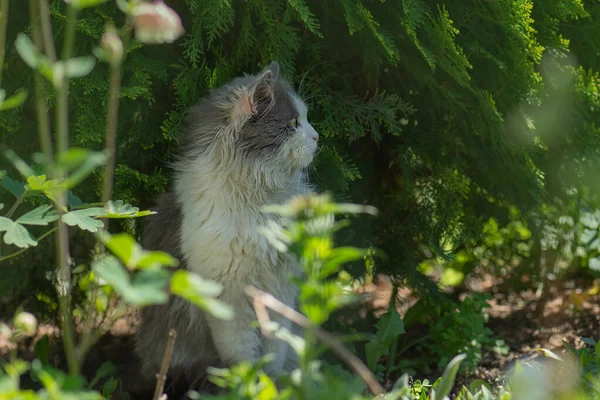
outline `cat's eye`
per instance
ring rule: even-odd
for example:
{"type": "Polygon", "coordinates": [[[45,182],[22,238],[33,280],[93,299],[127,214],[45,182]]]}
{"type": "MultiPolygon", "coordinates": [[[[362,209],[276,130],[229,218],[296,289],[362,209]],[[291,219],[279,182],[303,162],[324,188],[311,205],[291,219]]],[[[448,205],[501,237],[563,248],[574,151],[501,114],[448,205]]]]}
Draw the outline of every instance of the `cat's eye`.
{"type": "Polygon", "coordinates": [[[290,124],[293,128],[297,128],[299,126],[298,117],[293,118],[290,122],[290,124]]]}

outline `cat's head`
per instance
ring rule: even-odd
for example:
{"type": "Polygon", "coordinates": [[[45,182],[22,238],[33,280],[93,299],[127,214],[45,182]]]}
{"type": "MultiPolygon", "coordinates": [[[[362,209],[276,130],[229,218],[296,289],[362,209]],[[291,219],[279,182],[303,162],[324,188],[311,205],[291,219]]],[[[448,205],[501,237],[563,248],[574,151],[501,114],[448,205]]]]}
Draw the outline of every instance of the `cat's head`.
{"type": "Polygon", "coordinates": [[[197,150],[221,146],[221,155],[256,171],[292,171],[307,167],[312,161],[317,148],[319,136],[307,119],[308,108],[285,79],[280,76],[280,69],[278,63],[273,63],[256,75],[241,77],[216,90],[203,102],[192,111],[191,129],[186,140],[197,150]]]}

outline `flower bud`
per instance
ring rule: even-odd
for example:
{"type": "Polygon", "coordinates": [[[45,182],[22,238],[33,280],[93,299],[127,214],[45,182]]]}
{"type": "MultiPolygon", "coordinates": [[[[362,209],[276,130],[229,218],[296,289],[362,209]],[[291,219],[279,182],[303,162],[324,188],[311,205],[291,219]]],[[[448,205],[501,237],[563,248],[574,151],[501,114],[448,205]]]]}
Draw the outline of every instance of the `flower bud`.
{"type": "Polygon", "coordinates": [[[35,335],[37,331],[37,320],[33,314],[26,312],[21,312],[15,316],[13,322],[15,330],[17,335],[21,336],[30,337],[35,335]]]}
{"type": "Polygon", "coordinates": [[[117,64],[121,62],[123,56],[124,50],[123,44],[121,39],[117,33],[114,27],[109,25],[106,29],[101,38],[100,43],[100,47],[102,50],[102,58],[107,62],[111,64],[117,64]]]}
{"type": "Polygon", "coordinates": [[[152,3],[138,3],[134,8],[132,12],[135,35],[140,42],[149,44],[162,43],[171,43],[181,36],[184,32],[181,20],[177,13],[168,6],[164,4],[163,0],[156,0],[152,3]]]}

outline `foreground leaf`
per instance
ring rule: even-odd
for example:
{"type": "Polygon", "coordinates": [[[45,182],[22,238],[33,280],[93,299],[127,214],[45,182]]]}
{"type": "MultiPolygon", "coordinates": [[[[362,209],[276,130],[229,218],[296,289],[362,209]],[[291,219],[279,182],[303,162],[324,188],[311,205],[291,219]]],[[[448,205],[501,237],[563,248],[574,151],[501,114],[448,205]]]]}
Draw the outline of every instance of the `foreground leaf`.
{"type": "Polygon", "coordinates": [[[138,273],[132,281],[128,272],[121,264],[116,257],[108,256],[93,264],[92,269],[97,276],[102,279],[120,295],[124,301],[130,304],[138,306],[144,306],[154,304],[165,304],[168,300],[168,294],[165,289],[169,286],[169,275],[167,271],[160,269],[145,270],[138,273]]]}
{"type": "Polygon", "coordinates": [[[103,228],[103,222],[92,217],[95,217],[103,213],[103,209],[98,207],[84,209],[71,211],[63,215],[61,221],[70,226],[77,226],[81,229],[86,230],[92,232],[97,232],[99,228],[103,228]]]}
{"type": "Polygon", "coordinates": [[[17,223],[25,225],[29,225],[46,226],[50,223],[56,221],[58,217],[57,213],[53,209],[53,205],[46,205],[37,208],[23,215],[16,220],[17,223]]]}
{"type": "Polygon", "coordinates": [[[183,270],[178,270],[173,275],[171,281],[171,292],[193,303],[218,318],[222,319],[231,320],[234,316],[232,307],[214,298],[219,296],[223,288],[219,283],[205,279],[191,272],[183,270]]]}
{"type": "Polygon", "coordinates": [[[139,208],[133,206],[129,204],[125,203],[121,200],[112,201],[111,200],[106,203],[104,207],[105,213],[99,217],[104,218],[109,218],[113,219],[124,218],[131,218],[142,217],[155,214],[157,213],[149,210],[143,211],[139,211],[139,208]]]}
{"type": "Polygon", "coordinates": [[[460,354],[453,358],[446,367],[442,376],[441,381],[436,389],[435,400],[445,400],[449,395],[454,384],[455,379],[459,368],[462,361],[466,358],[466,354],[460,354]]]}
{"type": "Polygon", "coordinates": [[[0,232],[6,231],[3,237],[3,241],[7,244],[16,246],[20,248],[26,248],[32,246],[36,246],[37,242],[31,235],[26,228],[19,224],[9,219],[4,217],[0,217],[0,232]]]}

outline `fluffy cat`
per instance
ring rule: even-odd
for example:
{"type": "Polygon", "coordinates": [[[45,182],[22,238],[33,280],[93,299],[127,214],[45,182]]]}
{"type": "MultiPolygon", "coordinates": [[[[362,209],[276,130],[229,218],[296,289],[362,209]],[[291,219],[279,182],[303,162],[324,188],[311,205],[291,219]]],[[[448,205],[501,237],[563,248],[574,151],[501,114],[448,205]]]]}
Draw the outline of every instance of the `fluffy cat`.
{"type": "MultiPolygon", "coordinates": [[[[260,212],[262,205],[284,202],[293,196],[309,191],[304,172],[313,160],[319,135],[307,120],[307,107],[285,79],[280,76],[278,63],[273,63],[257,75],[240,77],[213,91],[191,110],[187,118],[187,126],[180,139],[180,152],[175,163],[175,184],[173,190],[160,199],[156,209],[159,213],[148,220],[144,235],[144,246],[149,249],[166,251],[177,257],[185,268],[222,284],[224,288],[220,299],[234,307],[235,317],[230,321],[216,319],[188,302],[172,296],[168,304],[142,309],[142,323],[136,340],[136,351],[142,361],[142,374],[151,379],[159,369],[169,329],[177,329],[177,337],[169,374],[173,378],[181,377],[190,383],[203,375],[207,365],[229,365],[244,360],[255,360],[265,353],[275,353],[276,359],[266,366],[266,373],[274,375],[283,370],[293,368],[295,361],[294,353],[284,342],[263,338],[251,324],[256,318],[251,303],[244,293],[244,288],[250,284],[269,292],[290,306],[295,306],[296,290],[289,282],[290,275],[300,273],[299,265],[293,258],[274,249],[259,232],[259,228],[267,223],[268,216],[260,212]]],[[[287,327],[290,322],[273,316],[274,320],[287,327]]]]}

